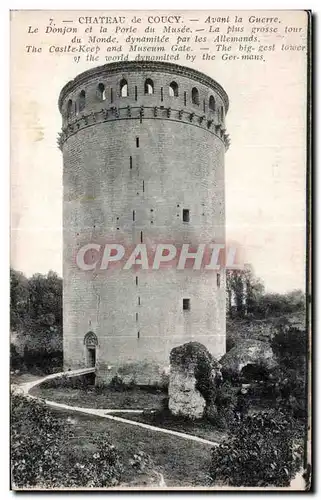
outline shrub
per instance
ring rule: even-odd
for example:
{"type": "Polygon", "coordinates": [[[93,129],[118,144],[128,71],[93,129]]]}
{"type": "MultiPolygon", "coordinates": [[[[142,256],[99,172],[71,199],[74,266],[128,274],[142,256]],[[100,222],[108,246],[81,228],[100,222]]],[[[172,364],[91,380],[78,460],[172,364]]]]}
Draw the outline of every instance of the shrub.
{"type": "Polygon", "coordinates": [[[73,451],[70,442],[74,438],[72,430],[65,419],[55,417],[45,404],[18,394],[13,394],[11,400],[11,455],[12,477],[14,486],[18,488],[25,488],[40,487],[44,488],[67,487],[108,487],[119,483],[122,471],[122,465],[117,451],[110,441],[108,434],[93,439],[94,453],[85,452],[81,459],[73,451]]]}
{"type": "Polygon", "coordinates": [[[212,457],[210,473],[213,483],[219,482],[232,486],[289,486],[291,480],[302,464],[301,460],[297,461],[293,457],[293,428],[292,421],[282,413],[275,411],[271,413],[263,412],[248,416],[243,420],[235,424],[228,438],[216,448],[212,449],[212,457]]]}

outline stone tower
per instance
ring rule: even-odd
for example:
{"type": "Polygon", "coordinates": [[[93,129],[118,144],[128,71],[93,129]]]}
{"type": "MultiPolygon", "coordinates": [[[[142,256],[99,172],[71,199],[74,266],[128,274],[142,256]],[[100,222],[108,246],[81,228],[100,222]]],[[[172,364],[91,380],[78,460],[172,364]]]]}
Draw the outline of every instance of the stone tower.
{"type": "Polygon", "coordinates": [[[225,115],[228,109],[228,97],[222,87],[211,78],[191,68],[160,62],[120,62],[93,68],[79,75],[62,89],[59,99],[59,107],[62,117],[62,131],[59,136],[59,144],[63,154],[63,175],[64,197],[63,205],[64,351],[64,367],[73,369],[96,365],[97,379],[110,380],[116,373],[127,380],[134,379],[137,383],[152,384],[161,381],[163,370],[169,365],[169,353],[173,347],[192,340],[202,342],[217,358],[225,353],[225,272],[171,268],[155,270],[142,270],[139,265],[130,270],[117,269],[85,271],[77,265],[76,253],[85,245],[92,242],[102,247],[109,242],[120,243],[129,249],[142,242],[152,247],[158,243],[172,243],[179,247],[184,243],[195,245],[225,240],[224,154],[229,142],[225,127],[225,115]]]}

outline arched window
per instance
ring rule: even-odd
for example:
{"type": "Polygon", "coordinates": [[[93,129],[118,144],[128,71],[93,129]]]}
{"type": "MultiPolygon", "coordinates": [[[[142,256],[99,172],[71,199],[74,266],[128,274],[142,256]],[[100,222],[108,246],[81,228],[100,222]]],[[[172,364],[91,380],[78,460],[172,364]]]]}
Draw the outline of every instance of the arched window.
{"type": "Polygon", "coordinates": [[[73,103],[71,99],[69,99],[67,105],[67,118],[69,118],[71,116],[73,103]]]}
{"type": "Polygon", "coordinates": [[[104,101],[106,100],[106,96],[105,85],[103,83],[99,83],[97,89],[97,94],[98,98],[100,101],[104,101]]]}
{"type": "Polygon", "coordinates": [[[122,79],[120,83],[120,96],[123,97],[128,97],[128,84],[126,79],[122,79]]]}
{"type": "Polygon", "coordinates": [[[215,101],[213,96],[211,95],[209,99],[209,108],[211,111],[215,111],[215,101]]]}
{"type": "Polygon", "coordinates": [[[199,105],[200,101],[199,100],[199,93],[197,88],[195,86],[192,90],[192,103],[198,105],[199,105]]]}
{"type": "Polygon", "coordinates": [[[152,80],[150,79],[146,79],[144,87],[144,93],[149,95],[154,93],[154,85],[152,80]]]}
{"type": "Polygon", "coordinates": [[[78,106],[79,112],[83,111],[85,109],[86,99],[86,94],[84,90],[82,90],[79,95],[79,104],[78,106]]]}
{"type": "Polygon", "coordinates": [[[170,83],[169,88],[169,96],[172,97],[178,97],[178,84],[174,81],[170,83]]]}

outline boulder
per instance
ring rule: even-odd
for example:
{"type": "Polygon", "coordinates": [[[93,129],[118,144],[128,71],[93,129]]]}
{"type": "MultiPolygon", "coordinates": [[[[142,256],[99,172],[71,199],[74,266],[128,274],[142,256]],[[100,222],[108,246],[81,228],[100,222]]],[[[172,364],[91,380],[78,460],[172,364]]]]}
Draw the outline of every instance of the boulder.
{"type": "Polygon", "coordinates": [[[168,390],[169,398],[169,409],[172,414],[186,417],[193,420],[202,418],[206,412],[206,407],[211,407],[211,414],[214,410],[217,384],[221,377],[220,366],[213,356],[208,351],[205,346],[197,342],[190,342],[174,348],[173,348],[170,354],[170,363],[169,386],[168,390]]]}
{"type": "Polygon", "coordinates": [[[275,356],[269,343],[257,340],[252,340],[248,339],[240,342],[226,353],[220,360],[223,372],[230,376],[239,376],[244,368],[250,365],[258,366],[268,371],[278,365],[275,356]]]}

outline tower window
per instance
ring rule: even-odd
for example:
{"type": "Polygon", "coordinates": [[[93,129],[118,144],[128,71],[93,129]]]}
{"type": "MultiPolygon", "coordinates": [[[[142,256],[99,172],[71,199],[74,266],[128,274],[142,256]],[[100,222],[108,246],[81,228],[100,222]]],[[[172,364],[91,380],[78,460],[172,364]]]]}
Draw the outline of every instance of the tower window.
{"type": "Polygon", "coordinates": [[[110,92],[111,103],[113,103],[113,90],[111,87],[110,92]]]}
{"type": "Polygon", "coordinates": [[[199,97],[199,92],[197,88],[195,86],[192,90],[192,103],[198,105],[200,104],[199,97]]]}
{"type": "Polygon", "coordinates": [[[215,111],[215,101],[213,96],[211,95],[209,99],[209,108],[211,111],[215,111]]]}
{"type": "Polygon", "coordinates": [[[136,322],[138,322],[138,313],[136,311],[136,322]]]}
{"type": "Polygon", "coordinates": [[[130,156],[130,169],[132,169],[132,156],[130,156]]]}
{"type": "Polygon", "coordinates": [[[185,311],[189,311],[190,309],[190,299],[188,298],[183,298],[183,310],[185,311]]]}
{"type": "Polygon", "coordinates": [[[183,209],[183,222],[189,222],[190,220],[190,211],[187,209],[183,209]]]}
{"type": "Polygon", "coordinates": [[[136,147],[139,148],[139,137],[136,137],[136,147]]]}
{"type": "Polygon", "coordinates": [[[135,86],[135,101],[137,101],[137,86],[135,86]]]}
{"type": "Polygon", "coordinates": [[[135,221],[135,210],[133,210],[133,221],[135,221]]]}
{"type": "Polygon", "coordinates": [[[136,282],[136,286],[138,286],[138,276],[137,275],[135,280],[136,282]]]}
{"type": "Polygon", "coordinates": [[[187,94],[188,93],[184,92],[184,106],[186,106],[187,102],[187,94]]]}
{"type": "Polygon", "coordinates": [[[128,84],[126,79],[122,79],[120,83],[120,96],[123,97],[128,97],[128,84]]]}
{"type": "Polygon", "coordinates": [[[221,282],[221,277],[219,273],[217,273],[217,287],[220,288],[221,282]]]}
{"type": "Polygon", "coordinates": [[[221,122],[224,122],[224,109],[222,105],[220,108],[220,118],[221,122]]]}
{"type": "Polygon", "coordinates": [[[139,340],[140,336],[140,331],[138,331],[137,333],[137,337],[139,340]]]}
{"type": "Polygon", "coordinates": [[[152,80],[151,79],[147,79],[145,80],[144,89],[144,93],[150,95],[154,93],[154,85],[152,80]]]}
{"type": "Polygon", "coordinates": [[[170,83],[169,88],[169,96],[172,97],[178,97],[178,84],[174,81],[170,83]]]}
{"type": "Polygon", "coordinates": [[[145,187],[144,179],[142,185],[143,192],[146,190],[144,189],[145,187]]]}
{"type": "Polygon", "coordinates": [[[97,89],[97,96],[100,101],[104,101],[106,100],[106,96],[105,85],[103,83],[99,83],[97,89]]]}
{"type": "Polygon", "coordinates": [[[86,99],[86,94],[84,90],[82,90],[79,95],[79,112],[83,111],[85,109],[86,99]]]}
{"type": "Polygon", "coordinates": [[[161,101],[163,101],[163,87],[161,87],[161,101]]]}
{"type": "Polygon", "coordinates": [[[141,231],[140,234],[140,240],[142,244],[143,242],[143,231],[141,231]]]}
{"type": "Polygon", "coordinates": [[[140,297],[138,297],[138,305],[142,304],[141,303],[140,297]]]}
{"type": "Polygon", "coordinates": [[[73,103],[71,99],[69,99],[67,105],[67,117],[68,119],[71,115],[72,111],[72,107],[73,103]]]}

